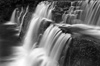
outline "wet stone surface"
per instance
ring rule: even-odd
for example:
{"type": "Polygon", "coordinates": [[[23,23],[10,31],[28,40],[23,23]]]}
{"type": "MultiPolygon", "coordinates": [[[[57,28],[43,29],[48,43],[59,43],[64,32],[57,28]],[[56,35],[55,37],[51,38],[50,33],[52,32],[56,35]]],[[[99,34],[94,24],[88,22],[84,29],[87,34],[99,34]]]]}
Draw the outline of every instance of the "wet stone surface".
{"type": "Polygon", "coordinates": [[[82,38],[80,39],[81,38],[77,38],[73,39],[73,42],[70,48],[70,53],[69,58],[70,56],[70,61],[69,61],[71,65],[72,66],[100,66],[100,48],[99,50],[100,46],[96,46],[99,44],[100,44],[100,43],[96,42],[95,41],[90,39],[80,37],[82,38]]]}

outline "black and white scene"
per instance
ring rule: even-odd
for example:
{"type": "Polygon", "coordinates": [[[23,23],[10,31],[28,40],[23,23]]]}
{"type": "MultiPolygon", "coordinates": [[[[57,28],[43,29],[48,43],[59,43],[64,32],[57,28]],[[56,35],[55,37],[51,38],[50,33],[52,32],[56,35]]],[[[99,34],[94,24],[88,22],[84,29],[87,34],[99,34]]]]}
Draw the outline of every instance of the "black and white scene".
{"type": "Polygon", "coordinates": [[[0,0],[0,66],[100,66],[100,19],[100,0],[40,0],[0,0]]]}

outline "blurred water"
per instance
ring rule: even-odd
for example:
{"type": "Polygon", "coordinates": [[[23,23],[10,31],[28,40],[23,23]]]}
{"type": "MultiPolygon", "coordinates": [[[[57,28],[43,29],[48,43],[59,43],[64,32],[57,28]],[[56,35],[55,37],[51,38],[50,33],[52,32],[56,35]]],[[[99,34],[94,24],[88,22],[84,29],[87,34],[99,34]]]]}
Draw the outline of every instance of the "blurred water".
{"type": "MultiPolygon", "coordinates": [[[[12,62],[7,65],[5,64],[7,66],[40,66],[62,66],[59,62],[60,57],[63,50],[64,46],[66,46],[66,50],[64,51],[67,51],[69,47],[71,40],[74,34],[73,33],[77,33],[87,35],[89,35],[99,39],[100,31],[99,32],[100,28],[98,27],[92,26],[88,26],[91,25],[99,25],[100,21],[99,23],[100,18],[98,14],[99,14],[100,6],[100,2],[96,2],[92,1],[88,4],[87,5],[87,1],[84,1],[81,5],[79,10],[78,8],[75,12],[74,10],[74,6],[70,5],[72,6],[70,7],[67,14],[65,13],[63,14],[62,19],[63,20],[62,24],[66,24],[62,26],[62,28],[59,27],[53,24],[51,24],[46,28],[45,29],[47,30],[44,30],[43,35],[41,29],[42,29],[41,25],[45,26],[45,24],[44,22],[52,21],[52,10],[54,9],[54,5],[52,3],[45,1],[40,3],[39,3],[36,8],[35,12],[32,14],[32,18],[29,22],[29,24],[26,32],[24,37],[23,38],[22,42],[22,46],[18,47],[14,47],[15,55],[19,55],[18,56],[17,58],[10,58],[16,60],[12,62]],[[68,32],[67,33],[67,29],[71,29],[69,30],[73,32],[72,33],[72,34],[68,32]],[[66,31],[66,33],[62,31],[63,27],[66,31]],[[80,23],[85,23],[83,24],[78,24],[80,23]],[[83,25],[86,24],[88,24],[87,25],[83,25]],[[74,22],[75,21],[77,22],[74,22]]],[[[22,18],[19,31],[21,31],[21,28],[25,18],[26,13],[27,15],[28,9],[30,7],[27,7],[25,12],[22,18]]],[[[13,13],[10,21],[12,22],[16,22],[15,19],[16,8],[13,13]]],[[[19,20],[21,15],[18,16],[18,21],[21,21],[19,20]]],[[[23,11],[23,8],[21,12],[20,15],[23,11]]],[[[6,24],[8,24],[7,22],[6,24]]],[[[2,66],[4,66],[3,64],[2,66]]]]}

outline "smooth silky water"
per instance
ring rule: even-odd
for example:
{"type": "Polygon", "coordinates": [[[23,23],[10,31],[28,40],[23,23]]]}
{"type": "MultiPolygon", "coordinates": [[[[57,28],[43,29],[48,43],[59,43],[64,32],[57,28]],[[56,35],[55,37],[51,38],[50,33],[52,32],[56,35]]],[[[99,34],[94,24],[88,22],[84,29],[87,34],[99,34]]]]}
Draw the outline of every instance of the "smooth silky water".
{"type": "MultiPolygon", "coordinates": [[[[28,28],[26,32],[24,38],[23,36],[22,46],[18,47],[14,47],[14,50],[16,50],[15,54],[18,55],[16,58],[12,58],[12,59],[16,60],[6,65],[7,66],[14,66],[12,65],[17,66],[59,66],[60,64],[58,62],[60,58],[61,54],[63,50],[63,48],[66,44],[66,50],[63,51],[67,51],[69,47],[71,40],[72,35],[69,33],[64,33],[61,29],[56,26],[52,24],[51,23],[43,33],[41,38],[39,42],[38,43],[38,39],[41,33],[39,32],[41,32],[39,28],[43,28],[39,26],[43,23],[43,20],[47,20],[52,21],[52,11],[54,8],[55,7],[51,6],[51,3],[47,2],[41,2],[41,3],[37,5],[35,12],[32,14],[32,18],[29,23],[28,28]]],[[[99,7],[100,9],[100,7],[96,5],[95,7],[95,3],[97,2],[91,2],[89,6],[83,7],[83,5],[87,3],[85,3],[81,5],[82,7],[80,7],[85,9],[85,11],[82,11],[80,16],[79,19],[82,19],[82,14],[86,13],[85,14],[84,16],[86,17],[84,21],[82,21],[86,24],[93,24],[94,26],[93,20],[95,23],[95,16],[94,18],[93,15],[98,15],[99,7]],[[94,11],[96,10],[98,10],[95,14],[94,11]],[[89,9],[89,10],[87,9],[88,7],[89,9]]],[[[98,31],[99,29],[99,27],[95,28],[84,25],[76,24],[75,25],[71,25],[70,27],[73,33],[74,32],[80,33],[82,34],[91,35],[99,38],[100,31],[98,31]],[[78,29],[76,28],[80,29],[79,31],[75,31],[75,29],[78,29]],[[83,27],[86,26],[85,28],[83,27]],[[82,31],[83,30],[85,31],[82,31]]],[[[26,9],[25,13],[22,18],[20,26],[21,24],[21,27],[24,21],[25,15],[27,14],[29,6],[26,9]]],[[[15,18],[16,8],[13,13],[11,18],[11,22],[15,22],[15,20],[14,16],[15,18]]],[[[64,17],[63,21],[67,21],[66,18],[68,17],[68,13],[66,16],[65,14],[62,18],[64,17]]],[[[98,16],[98,20],[96,20],[97,21],[96,25],[100,23],[100,21],[99,23],[100,17],[98,16]]],[[[19,18],[21,16],[18,16],[18,20],[16,21],[20,21],[19,18]]],[[[20,15],[23,11],[23,8],[21,12],[20,15]]],[[[7,24],[6,22],[5,26],[7,24]]],[[[22,30],[20,29],[19,29],[20,31],[22,30]]],[[[76,16],[75,17],[76,19],[76,16]]]]}

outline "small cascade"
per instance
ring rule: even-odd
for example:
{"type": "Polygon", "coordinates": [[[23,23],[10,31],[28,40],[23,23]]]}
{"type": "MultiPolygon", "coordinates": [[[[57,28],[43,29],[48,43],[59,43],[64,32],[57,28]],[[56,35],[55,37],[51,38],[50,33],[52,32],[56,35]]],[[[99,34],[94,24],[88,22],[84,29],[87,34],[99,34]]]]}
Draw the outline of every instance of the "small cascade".
{"type": "Polygon", "coordinates": [[[63,47],[64,47],[64,45],[70,37],[70,35],[62,33],[56,42],[50,54],[50,57],[54,60],[58,61],[59,57],[63,47]]]}
{"type": "Polygon", "coordinates": [[[50,31],[53,27],[53,25],[51,25],[51,26],[47,28],[42,36],[43,36],[41,39],[39,46],[39,47],[43,47],[45,44],[46,39],[48,35],[50,32],[50,31]]]}
{"type": "Polygon", "coordinates": [[[87,1],[83,1],[83,2],[80,7],[83,11],[82,11],[79,19],[83,21],[84,24],[93,25],[95,25],[99,26],[99,18],[100,14],[99,16],[100,6],[100,1],[91,1],[88,3],[87,1]]]}
{"type": "Polygon", "coordinates": [[[50,51],[53,45],[54,45],[54,43],[58,36],[59,36],[60,33],[61,33],[60,29],[56,27],[53,27],[50,31],[49,34],[47,33],[48,31],[45,32],[43,38],[41,39],[41,41],[39,45],[42,46],[44,49],[48,49],[46,51],[49,56],[50,51]],[[45,34],[48,34],[47,38],[44,38],[46,36],[45,34]],[[42,42],[45,40],[45,42],[43,43],[42,42]],[[43,44],[41,45],[41,44],[43,44]],[[44,45],[43,45],[44,44],[44,45]]]}
{"type": "Polygon", "coordinates": [[[35,12],[33,16],[34,18],[34,15],[42,18],[46,18],[48,13],[48,8],[50,5],[50,3],[48,2],[42,2],[38,4],[36,8],[35,12]]]}
{"type": "MultiPolygon", "coordinates": [[[[23,7],[21,7],[21,10],[17,18],[18,18],[18,22],[21,23],[21,17],[24,11],[23,7]]],[[[18,13],[18,12],[17,11],[17,13],[18,13]]]]}
{"type": "MultiPolygon", "coordinates": [[[[19,28],[19,33],[21,33],[21,30],[24,23],[25,16],[26,16],[28,12],[29,6],[27,6],[26,10],[23,16],[22,15],[22,19],[21,16],[22,11],[23,13],[23,7],[21,12],[19,16],[20,19],[21,17],[21,21],[18,22],[20,23],[19,28]]],[[[19,20],[19,19],[18,18],[18,20],[19,20]]]]}
{"type": "Polygon", "coordinates": [[[16,18],[15,20],[16,16],[16,10],[17,10],[19,9],[15,9],[12,14],[10,21],[13,23],[16,22],[16,18]]]}
{"type": "Polygon", "coordinates": [[[11,16],[11,17],[10,21],[7,22],[3,25],[15,25],[17,21],[16,18],[16,11],[19,9],[16,8],[13,12],[11,16]]]}

